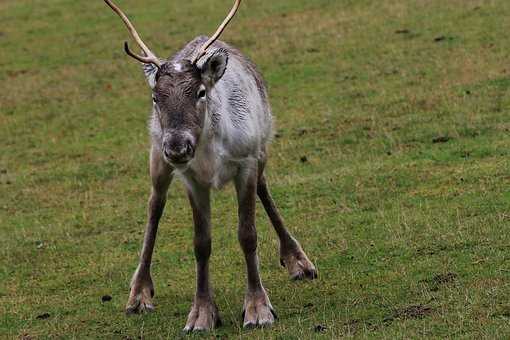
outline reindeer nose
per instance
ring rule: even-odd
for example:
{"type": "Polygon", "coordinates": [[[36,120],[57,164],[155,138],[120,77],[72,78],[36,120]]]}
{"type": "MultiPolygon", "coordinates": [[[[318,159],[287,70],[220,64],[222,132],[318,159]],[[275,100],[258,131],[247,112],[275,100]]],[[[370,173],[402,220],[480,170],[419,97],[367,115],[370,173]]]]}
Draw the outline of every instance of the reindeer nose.
{"type": "Polygon", "coordinates": [[[175,163],[186,163],[192,159],[194,155],[194,144],[191,136],[175,135],[177,136],[172,136],[169,140],[164,142],[163,148],[163,152],[165,156],[170,162],[175,163]]]}

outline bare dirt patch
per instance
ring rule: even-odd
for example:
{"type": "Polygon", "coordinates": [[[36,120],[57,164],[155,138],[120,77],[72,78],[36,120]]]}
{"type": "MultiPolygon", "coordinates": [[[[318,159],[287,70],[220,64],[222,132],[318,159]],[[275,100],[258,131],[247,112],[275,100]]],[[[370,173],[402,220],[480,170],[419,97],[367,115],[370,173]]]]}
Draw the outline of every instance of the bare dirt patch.
{"type": "Polygon", "coordinates": [[[451,284],[457,281],[459,275],[453,272],[446,272],[448,273],[444,273],[438,274],[428,279],[423,280],[419,281],[429,287],[427,288],[431,291],[437,291],[442,286],[451,284]]]}
{"type": "Polygon", "coordinates": [[[456,280],[458,276],[457,274],[452,272],[450,272],[443,274],[439,274],[433,277],[431,281],[437,284],[444,284],[452,282],[456,280]]]}
{"type": "Polygon", "coordinates": [[[418,304],[420,305],[412,305],[396,310],[392,317],[395,319],[420,319],[425,317],[433,313],[433,309],[431,307],[424,305],[418,304]]]}
{"type": "Polygon", "coordinates": [[[430,315],[434,312],[433,308],[426,305],[419,304],[415,305],[411,305],[397,309],[394,312],[383,319],[383,324],[390,325],[394,320],[399,320],[422,319],[430,315]]]}

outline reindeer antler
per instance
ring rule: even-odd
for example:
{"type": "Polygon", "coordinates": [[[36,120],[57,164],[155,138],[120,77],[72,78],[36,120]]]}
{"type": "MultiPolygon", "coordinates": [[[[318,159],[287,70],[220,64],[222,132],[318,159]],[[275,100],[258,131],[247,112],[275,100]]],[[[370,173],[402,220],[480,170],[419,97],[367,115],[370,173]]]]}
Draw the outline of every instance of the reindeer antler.
{"type": "Polygon", "coordinates": [[[130,33],[135,41],[139,46],[142,50],[145,56],[141,56],[134,53],[130,50],[127,41],[124,43],[124,47],[125,51],[128,55],[141,62],[146,64],[150,63],[156,65],[159,69],[161,66],[161,62],[150,50],[141,39],[139,35],[136,30],[127,17],[111,0],[104,0],[107,5],[121,18],[130,33]]]}
{"type": "Polygon", "coordinates": [[[206,54],[207,50],[220,36],[226,27],[235,15],[240,5],[241,1],[242,0],[236,0],[233,7],[227,16],[222,23],[218,28],[214,34],[208,41],[203,44],[199,51],[199,52],[195,57],[192,62],[192,64],[194,64],[202,57],[206,54]]]}

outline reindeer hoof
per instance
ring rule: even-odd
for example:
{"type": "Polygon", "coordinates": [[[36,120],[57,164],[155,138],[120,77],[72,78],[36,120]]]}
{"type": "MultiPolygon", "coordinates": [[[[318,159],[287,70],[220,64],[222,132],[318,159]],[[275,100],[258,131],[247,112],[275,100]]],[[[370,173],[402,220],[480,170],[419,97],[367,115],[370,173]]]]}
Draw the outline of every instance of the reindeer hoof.
{"type": "Polygon", "coordinates": [[[150,278],[143,281],[139,281],[134,283],[131,288],[130,294],[125,310],[126,314],[137,314],[153,312],[155,308],[152,302],[152,298],[154,295],[154,290],[152,282],[150,278]]]}
{"type": "Polygon", "coordinates": [[[188,316],[188,319],[183,331],[187,333],[194,332],[199,332],[208,331],[221,326],[222,322],[219,316],[218,308],[214,302],[208,299],[201,299],[195,298],[195,300],[188,316]]]}
{"type": "Polygon", "coordinates": [[[271,326],[278,317],[272,306],[266,293],[263,289],[262,291],[254,293],[248,293],[246,297],[242,314],[244,328],[267,327],[271,326]]]}
{"type": "Polygon", "coordinates": [[[133,297],[135,298],[130,298],[126,306],[125,311],[127,315],[136,314],[148,313],[153,312],[155,308],[150,298],[142,293],[137,295],[133,297]]]}
{"type": "Polygon", "coordinates": [[[312,280],[317,278],[317,272],[315,268],[311,269],[305,268],[303,268],[291,274],[290,275],[291,280],[297,281],[299,280],[308,279],[312,280]]]}
{"type": "Polygon", "coordinates": [[[312,280],[317,278],[317,271],[315,267],[305,254],[302,249],[298,248],[298,249],[290,253],[288,253],[282,256],[281,261],[287,269],[291,280],[297,280],[308,279],[312,280]]]}

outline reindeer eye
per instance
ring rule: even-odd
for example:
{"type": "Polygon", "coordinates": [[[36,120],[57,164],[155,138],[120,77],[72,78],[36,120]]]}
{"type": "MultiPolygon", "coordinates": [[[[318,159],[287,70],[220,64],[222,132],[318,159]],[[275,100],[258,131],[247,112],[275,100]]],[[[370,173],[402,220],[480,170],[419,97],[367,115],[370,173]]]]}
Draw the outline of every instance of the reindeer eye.
{"type": "Polygon", "coordinates": [[[200,89],[198,92],[198,98],[200,99],[205,98],[206,94],[206,90],[204,89],[200,89]]]}
{"type": "Polygon", "coordinates": [[[157,104],[156,103],[158,102],[155,96],[153,96],[152,99],[153,103],[157,104]]]}

